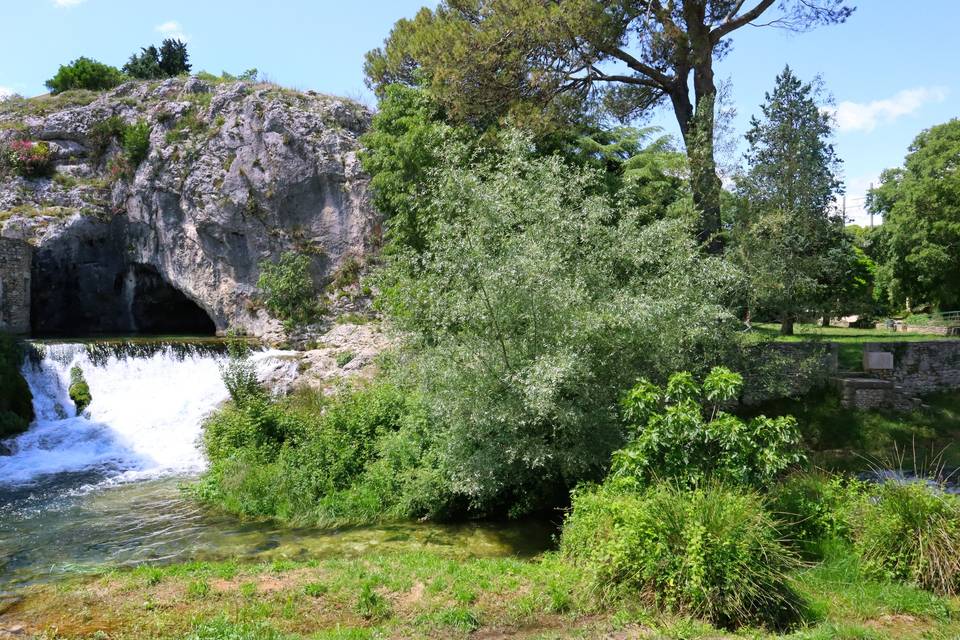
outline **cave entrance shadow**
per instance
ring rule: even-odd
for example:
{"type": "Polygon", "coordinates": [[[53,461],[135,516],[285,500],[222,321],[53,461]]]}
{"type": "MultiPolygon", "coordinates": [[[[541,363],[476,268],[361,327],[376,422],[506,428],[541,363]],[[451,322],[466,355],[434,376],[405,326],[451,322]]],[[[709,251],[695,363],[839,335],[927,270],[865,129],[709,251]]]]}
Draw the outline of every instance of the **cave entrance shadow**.
{"type": "Polygon", "coordinates": [[[127,286],[132,288],[132,300],[130,306],[131,319],[134,331],[141,334],[153,334],[216,335],[216,326],[209,316],[199,305],[166,281],[155,268],[147,265],[137,264],[132,266],[128,276],[127,286]]]}

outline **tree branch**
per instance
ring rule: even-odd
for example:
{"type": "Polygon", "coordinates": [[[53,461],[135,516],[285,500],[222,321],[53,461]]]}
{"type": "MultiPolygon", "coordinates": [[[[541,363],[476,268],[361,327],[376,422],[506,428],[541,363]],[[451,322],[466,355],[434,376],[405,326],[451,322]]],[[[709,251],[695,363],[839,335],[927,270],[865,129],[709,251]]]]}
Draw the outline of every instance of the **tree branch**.
{"type": "Polygon", "coordinates": [[[752,9],[737,17],[729,16],[717,27],[711,31],[710,35],[712,43],[715,44],[728,34],[733,31],[751,22],[757,18],[773,5],[775,0],[760,0],[760,2],[752,9]]]}
{"type": "Polygon", "coordinates": [[[653,67],[642,62],[622,49],[610,48],[598,48],[603,53],[618,59],[627,64],[631,69],[648,77],[660,87],[665,90],[671,86],[675,79],[658,70],[653,67]]]}

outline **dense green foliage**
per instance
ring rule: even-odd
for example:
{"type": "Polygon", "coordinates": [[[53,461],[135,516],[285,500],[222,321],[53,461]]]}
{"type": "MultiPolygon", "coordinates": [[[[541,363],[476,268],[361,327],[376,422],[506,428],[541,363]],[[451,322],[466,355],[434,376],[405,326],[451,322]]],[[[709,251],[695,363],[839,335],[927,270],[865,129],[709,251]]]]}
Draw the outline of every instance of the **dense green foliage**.
{"type": "Polygon", "coordinates": [[[114,115],[94,123],[87,134],[87,138],[90,149],[90,157],[93,162],[99,164],[106,155],[111,145],[115,142],[121,141],[125,137],[126,123],[120,116],[114,115]]]}
{"type": "Polygon", "coordinates": [[[213,466],[196,489],[197,496],[244,515],[273,517],[285,520],[325,524],[340,524],[436,514],[429,511],[418,483],[424,475],[418,469],[420,442],[410,440],[410,431],[421,431],[415,399],[386,383],[362,391],[344,392],[330,401],[304,394],[285,401],[274,401],[262,393],[240,392],[232,403],[212,416],[205,426],[205,446],[213,466]]]}
{"type": "Polygon", "coordinates": [[[911,582],[936,593],[952,595],[960,593],[960,499],[922,481],[912,482],[887,481],[880,485],[861,502],[854,517],[853,541],[867,573],[884,578],[911,582]]]}
{"type": "Polygon", "coordinates": [[[776,522],[766,511],[760,495],[711,484],[690,491],[667,484],[661,484],[642,491],[623,491],[611,485],[598,489],[577,492],[563,530],[561,552],[591,574],[602,589],[626,588],[651,604],[704,618],[725,629],[758,624],[781,627],[799,618],[801,601],[790,585],[787,573],[796,566],[796,558],[780,544],[776,522]]]}
{"type": "Polygon", "coordinates": [[[140,54],[133,54],[123,68],[123,72],[132,77],[139,79],[158,79],[172,77],[190,72],[191,66],[188,62],[189,57],[186,44],[178,39],[164,39],[159,50],[154,44],[141,49],[140,54]]]}
{"type": "Polygon", "coordinates": [[[136,167],[145,159],[149,151],[151,128],[145,120],[141,119],[124,127],[123,134],[123,149],[132,166],[136,167]]]}
{"type": "Polygon", "coordinates": [[[315,320],[323,311],[318,295],[318,291],[311,273],[312,260],[309,255],[293,252],[284,252],[278,262],[264,262],[260,264],[260,274],[257,285],[264,293],[265,297],[264,301],[267,308],[274,316],[282,320],[289,326],[306,324],[315,320]]]}
{"type": "Polygon", "coordinates": [[[674,374],[663,389],[643,379],[626,394],[622,401],[623,411],[627,424],[634,430],[634,437],[628,445],[613,453],[612,478],[648,483],[657,479],[671,479],[683,486],[698,486],[709,480],[764,487],[790,467],[805,459],[799,448],[801,438],[794,419],[790,416],[768,418],[762,415],[746,421],[721,409],[735,401],[742,386],[742,377],[722,367],[716,367],[704,379],[701,385],[687,372],[674,374]]]}
{"type": "Polygon", "coordinates": [[[362,139],[364,149],[361,158],[365,169],[371,176],[374,206],[387,217],[388,243],[420,249],[424,248],[426,228],[430,220],[420,220],[427,213],[417,204],[428,188],[428,173],[438,165],[443,142],[452,136],[454,130],[441,122],[439,109],[422,91],[396,85],[386,89],[378,112],[373,118],[370,130],[362,139]]]}
{"type": "Polygon", "coordinates": [[[719,361],[735,342],[736,326],[723,306],[738,282],[734,270],[721,259],[701,255],[688,226],[679,220],[648,223],[639,210],[616,210],[598,184],[603,177],[592,171],[570,168],[560,157],[531,157],[527,139],[516,135],[501,155],[469,166],[442,161],[428,202],[434,221],[426,237],[431,250],[421,255],[410,250],[393,253],[380,277],[380,304],[398,328],[409,336],[405,367],[426,403],[439,442],[440,463],[453,488],[481,511],[506,507],[522,512],[551,501],[581,480],[601,476],[624,437],[616,408],[619,393],[642,375],[661,380],[670,370],[702,368],[719,361]]]}
{"type": "Polygon", "coordinates": [[[24,431],[34,416],[31,392],[20,371],[21,364],[23,360],[23,351],[20,344],[10,336],[0,333],[0,438],[10,437],[24,431]]]}
{"type": "Polygon", "coordinates": [[[903,168],[887,170],[881,175],[881,185],[871,192],[869,204],[871,210],[883,215],[884,255],[879,276],[890,299],[897,309],[928,303],[946,310],[960,309],[960,253],[956,249],[960,239],[960,176],[956,168],[960,158],[960,120],[956,119],[923,132],[912,142],[903,168]]]}
{"type": "Polygon", "coordinates": [[[77,415],[81,415],[92,401],[92,396],[87,382],[84,377],[82,369],[78,366],[73,366],[70,370],[70,384],[68,390],[68,394],[75,406],[77,415]]]}
{"type": "Polygon", "coordinates": [[[768,509],[778,520],[783,539],[805,557],[813,559],[822,559],[833,545],[849,540],[851,533],[852,506],[858,503],[868,487],[863,483],[840,475],[832,475],[821,472],[806,472],[792,475],[771,488],[768,497],[768,509]]]}
{"type": "MultiPolygon", "coordinates": [[[[720,228],[720,184],[714,160],[714,133],[716,96],[713,63],[730,49],[729,35],[771,9],[773,2],[763,2],[750,9],[735,0],[689,0],[666,4],[636,0],[615,3],[586,0],[535,1],[523,0],[451,0],[397,22],[383,47],[367,53],[365,70],[369,83],[381,97],[393,83],[425,87],[453,120],[483,128],[505,120],[541,131],[595,119],[598,112],[629,121],[660,104],[669,102],[676,116],[690,162],[692,197],[701,216],[699,239],[707,240],[720,228]],[[691,75],[697,92],[690,96],[691,75]]],[[[852,12],[841,0],[783,1],[778,6],[777,24],[798,29],[822,23],[843,22],[852,12]]]]}
{"type": "Polygon", "coordinates": [[[81,57],[66,65],[61,65],[55,76],[46,82],[46,86],[53,94],[75,89],[104,90],[115,87],[124,80],[124,75],[119,69],[85,57],[81,57]]]}
{"type": "Polygon", "coordinates": [[[762,106],[763,119],[754,117],[746,137],[749,147],[746,156],[748,171],[737,178],[738,212],[734,225],[734,258],[749,277],[745,303],[749,313],[765,312],[782,321],[783,333],[792,334],[792,324],[798,316],[832,311],[839,286],[851,286],[858,257],[849,238],[843,231],[844,220],[834,201],[842,187],[836,175],[839,163],[829,139],[831,132],[830,116],[818,107],[816,89],[810,84],[803,84],[788,67],[777,78],[776,85],[762,106]]]}

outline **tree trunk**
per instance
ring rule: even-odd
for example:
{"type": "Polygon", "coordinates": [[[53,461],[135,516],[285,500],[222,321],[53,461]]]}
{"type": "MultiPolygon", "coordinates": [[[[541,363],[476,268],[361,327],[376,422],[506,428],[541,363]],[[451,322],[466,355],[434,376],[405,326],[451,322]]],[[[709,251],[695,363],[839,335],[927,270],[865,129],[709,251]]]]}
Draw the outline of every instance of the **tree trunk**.
{"type": "Polygon", "coordinates": [[[786,336],[790,336],[794,335],[794,325],[795,319],[791,316],[784,316],[781,320],[780,335],[786,336]]]}
{"type": "Polygon", "coordinates": [[[684,141],[690,169],[690,179],[693,202],[700,214],[701,220],[697,236],[699,241],[707,246],[710,253],[720,253],[723,249],[722,239],[718,235],[721,225],[720,197],[722,185],[717,173],[714,151],[714,135],[716,90],[708,46],[706,55],[708,61],[693,68],[696,108],[691,102],[686,82],[690,69],[678,69],[677,77],[683,80],[674,86],[669,93],[674,110],[684,141]]]}
{"type": "Polygon", "coordinates": [[[830,315],[826,315],[822,317],[821,322],[821,326],[827,328],[825,327],[830,327],[830,315]]]}

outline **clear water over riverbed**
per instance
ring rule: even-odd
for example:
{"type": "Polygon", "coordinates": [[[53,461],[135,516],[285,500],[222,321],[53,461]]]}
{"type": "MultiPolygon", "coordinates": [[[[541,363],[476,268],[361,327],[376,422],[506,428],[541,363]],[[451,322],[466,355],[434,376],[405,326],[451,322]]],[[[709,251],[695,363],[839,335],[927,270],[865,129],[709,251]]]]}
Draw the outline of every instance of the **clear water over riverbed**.
{"type": "Polygon", "coordinates": [[[206,466],[199,443],[202,419],[228,396],[218,373],[224,352],[218,343],[109,343],[41,344],[23,366],[32,391],[37,419],[28,432],[4,443],[11,455],[0,456],[0,596],[24,585],[79,571],[152,562],[235,559],[239,560],[306,559],[332,554],[353,554],[380,548],[444,547],[480,556],[528,554],[542,550],[549,543],[550,527],[530,523],[505,526],[478,524],[443,526],[414,524],[343,530],[298,529],[245,521],[201,507],[184,495],[179,485],[196,477],[206,466]],[[81,417],[67,395],[71,367],[81,366],[94,400],[81,417]]]}

